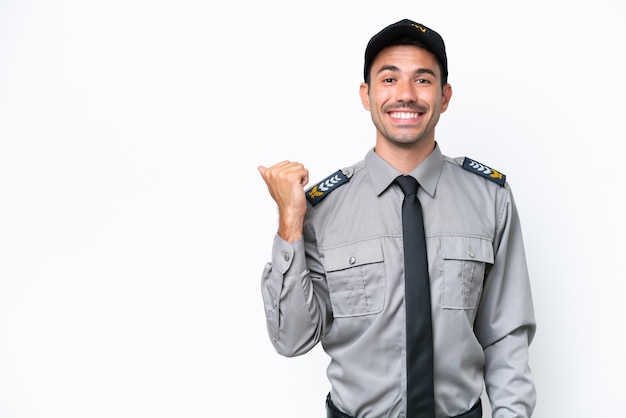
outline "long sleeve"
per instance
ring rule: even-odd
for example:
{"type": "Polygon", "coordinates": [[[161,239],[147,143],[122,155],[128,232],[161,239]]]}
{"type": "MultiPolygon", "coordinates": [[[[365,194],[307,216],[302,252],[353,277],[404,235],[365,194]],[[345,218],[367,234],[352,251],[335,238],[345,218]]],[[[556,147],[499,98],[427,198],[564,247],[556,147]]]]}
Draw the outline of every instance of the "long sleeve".
{"type": "MultiPolygon", "coordinates": [[[[276,234],[272,251],[272,261],[265,266],[262,276],[261,287],[268,332],[273,346],[279,354],[290,357],[304,354],[310,350],[319,342],[329,314],[327,306],[329,306],[327,288],[325,291],[325,281],[311,272],[307,266],[307,258],[305,248],[305,240],[300,240],[293,243],[287,243],[276,234]]],[[[315,257],[309,257],[309,263],[313,266],[320,263],[315,261],[315,257]]],[[[308,252],[315,255],[314,244],[307,244],[311,248],[308,252]]]]}
{"type": "Polygon", "coordinates": [[[476,320],[476,334],[484,349],[485,357],[485,380],[487,393],[491,404],[493,418],[526,418],[531,417],[536,401],[536,393],[529,365],[529,346],[534,336],[536,327],[530,286],[520,224],[513,197],[507,187],[506,197],[503,201],[498,234],[499,238],[495,261],[485,279],[483,292],[476,320]]]}

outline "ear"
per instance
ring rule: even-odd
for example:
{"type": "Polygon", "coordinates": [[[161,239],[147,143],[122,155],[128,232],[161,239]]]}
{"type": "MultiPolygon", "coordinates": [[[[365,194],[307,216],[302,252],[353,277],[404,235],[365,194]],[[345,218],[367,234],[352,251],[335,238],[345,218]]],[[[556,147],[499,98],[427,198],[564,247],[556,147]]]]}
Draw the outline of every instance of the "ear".
{"type": "Polygon", "coordinates": [[[363,82],[360,86],[360,95],[362,104],[365,109],[369,111],[370,110],[369,97],[368,92],[369,94],[369,88],[367,84],[368,83],[363,82]]]}
{"type": "Polygon", "coordinates": [[[448,82],[443,88],[442,96],[441,113],[445,112],[447,110],[452,94],[452,88],[451,86],[448,82]]]}

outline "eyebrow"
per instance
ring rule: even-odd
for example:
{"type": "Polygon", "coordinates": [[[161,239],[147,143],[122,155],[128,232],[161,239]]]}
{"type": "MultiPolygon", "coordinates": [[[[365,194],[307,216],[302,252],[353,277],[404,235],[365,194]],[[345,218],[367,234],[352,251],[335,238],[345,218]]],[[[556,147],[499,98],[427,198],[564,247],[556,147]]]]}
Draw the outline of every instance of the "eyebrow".
{"type": "MultiPolygon", "coordinates": [[[[380,74],[381,72],[386,71],[399,72],[400,70],[397,66],[393,65],[383,65],[377,72],[377,74],[380,74]]],[[[429,74],[435,77],[436,77],[436,75],[433,70],[426,68],[419,68],[415,70],[414,74],[417,75],[425,74],[429,74]]]]}

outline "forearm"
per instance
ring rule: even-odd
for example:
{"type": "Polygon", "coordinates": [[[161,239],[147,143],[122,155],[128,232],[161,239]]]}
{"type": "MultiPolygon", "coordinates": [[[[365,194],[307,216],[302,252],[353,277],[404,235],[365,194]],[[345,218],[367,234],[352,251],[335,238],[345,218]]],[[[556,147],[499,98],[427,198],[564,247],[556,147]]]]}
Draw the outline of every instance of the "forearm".
{"type": "Polygon", "coordinates": [[[262,281],[262,292],[268,332],[272,343],[277,352],[286,356],[295,356],[305,353],[314,347],[319,341],[322,327],[321,312],[313,287],[309,271],[306,266],[303,240],[288,243],[277,235],[275,239],[272,254],[272,262],[267,264],[263,272],[262,281]]]}
{"type": "Polygon", "coordinates": [[[529,328],[521,327],[495,343],[485,348],[485,384],[491,407],[493,418],[531,418],[536,402],[536,396],[535,387],[529,365],[529,328]]]}

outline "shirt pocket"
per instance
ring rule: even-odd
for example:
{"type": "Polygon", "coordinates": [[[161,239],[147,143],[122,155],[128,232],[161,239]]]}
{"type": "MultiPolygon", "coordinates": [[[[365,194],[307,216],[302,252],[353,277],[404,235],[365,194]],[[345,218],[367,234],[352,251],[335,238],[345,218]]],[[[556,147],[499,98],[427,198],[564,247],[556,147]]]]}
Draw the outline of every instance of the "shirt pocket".
{"type": "Polygon", "coordinates": [[[475,309],[482,293],[483,282],[487,265],[493,264],[494,256],[492,244],[490,240],[472,237],[457,237],[446,237],[442,238],[443,276],[443,293],[442,308],[447,309],[475,309]]]}
{"type": "Polygon", "coordinates": [[[384,303],[385,285],[385,278],[382,247],[378,240],[369,240],[350,244],[345,246],[325,250],[324,255],[327,281],[334,318],[368,315],[382,311],[384,303]]]}

